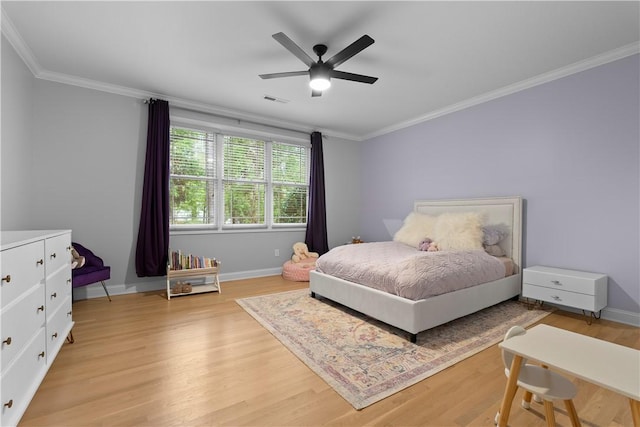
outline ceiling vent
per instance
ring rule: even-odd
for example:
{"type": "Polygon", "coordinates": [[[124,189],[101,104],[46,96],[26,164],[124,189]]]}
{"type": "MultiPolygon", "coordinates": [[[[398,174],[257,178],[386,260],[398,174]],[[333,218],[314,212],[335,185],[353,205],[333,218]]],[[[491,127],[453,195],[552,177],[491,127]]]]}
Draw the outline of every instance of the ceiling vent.
{"type": "Polygon", "coordinates": [[[269,95],[264,95],[264,99],[269,101],[276,102],[284,104],[285,104],[291,101],[284,99],[269,95]]]}

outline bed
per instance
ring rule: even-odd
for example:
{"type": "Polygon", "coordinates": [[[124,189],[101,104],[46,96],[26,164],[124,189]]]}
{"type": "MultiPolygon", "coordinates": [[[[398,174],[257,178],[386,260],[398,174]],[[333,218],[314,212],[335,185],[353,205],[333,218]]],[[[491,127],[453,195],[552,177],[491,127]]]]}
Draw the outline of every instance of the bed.
{"type": "Polygon", "coordinates": [[[495,280],[426,298],[413,300],[318,271],[310,271],[310,291],[312,297],[329,299],[391,325],[409,333],[411,342],[416,342],[418,333],[518,296],[521,292],[522,234],[522,199],[518,197],[499,197],[495,198],[444,200],[423,200],[414,202],[414,212],[437,217],[444,214],[454,214],[477,213],[481,215],[485,225],[498,224],[505,227],[508,233],[499,243],[500,248],[511,261],[512,274],[495,280]]]}

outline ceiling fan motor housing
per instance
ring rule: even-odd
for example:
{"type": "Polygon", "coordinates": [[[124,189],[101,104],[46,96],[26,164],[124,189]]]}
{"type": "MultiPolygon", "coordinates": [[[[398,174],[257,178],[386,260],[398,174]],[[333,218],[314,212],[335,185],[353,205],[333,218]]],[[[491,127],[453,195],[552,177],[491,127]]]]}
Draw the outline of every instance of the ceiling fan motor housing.
{"type": "Polygon", "coordinates": [[[310,67],[309,71],[310,81],[310,85],[313,89],[317,91],[321,91],[329,88],[331,84],[330,81],[330,73],[332,69],[331,65],[325,64],[320,60],[310,67]]]}
{"type": "Polygon", "coordinates": [[[333,68],[329,65],[320,61],[315,64],[309,69],[309,73],[311,80],[318,78],[324,78],[328,80],[330,77],[330,72],[333,68]]]}

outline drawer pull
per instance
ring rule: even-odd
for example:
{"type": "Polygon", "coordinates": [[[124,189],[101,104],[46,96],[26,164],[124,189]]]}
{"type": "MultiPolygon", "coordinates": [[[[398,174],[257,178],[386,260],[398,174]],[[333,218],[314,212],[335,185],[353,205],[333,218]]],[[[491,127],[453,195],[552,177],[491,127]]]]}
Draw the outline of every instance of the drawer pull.
{"type": "Polygon", "coordinates": [[[67,281],[67,284],[71,284],[72,283],[72,279],[67,279],[66,283],[67,281]]]}
{"type": "Polygon", "coordinates": [[[551,283],[558,286],[560,286],[563,284],[560,281],[556,280],[552,280],[551,283]]]}
{"type": "Polygon", "coordinates": [[[51,254],[50,257],[50,258],[54,259],[56,258],[56,254],[55,252],[51,254]]]}
{"type": "Polygon", "coordinates": [[[41,259],[37,261],[36,264],[39,265],[43,265],[44,263],[43,259],[41,259]]]}
{"type": "Polygon", "coordinates": [[[37,310],[38,311],[44,311],[44,307],[45,309],[44,305],[42,305],[38,307],[37,310]]]}
{"type": "Polygon", "coordinates": [[[72,247],[71,246],[67,246],[66,249],[67,251],[71,251],[72,247]]]}
{"type": "Polygon", "coordinates": [[[58,337],[58,333],[56,331],[53,335],[52,333],[52,338],[57,338],[58,337]]]}
{"type": "Polygon", "coordinates": [[[56,298],[57,296],[57,292],[53,292],[55,293],[51,294],[51,298],[56,298]]]}
{"type": "Polygon", "coordinates": [[[73,315],[72,314],[72,311],[68,311],[67,314],[69,316],[73,315]]]}
{"type": "Polygon", "coordinates": [[[12,276],[8,275],[4,277],[2,277],[2,282],[7,282],[8,284],[11,280],[11,277],[12,276]]]}
{"type": "Polygon", "coordinates": [[[561,297],[557,296],[553,295],[555,296],[552,296],[550,297],[556,301],[560,301],[562,300],[561,297]]]}
{"type": "Polygon", "coordinates": [[[39,357],[43,357],[45,356],[45,352],[43,351],[38,354],[39,357]]]}
{"type": "Polygon", "coordinates": [[[13,400],[11,399],[6,403],[4,403],[4,407],[11,408],[13,404],[13,400]]]}
{"type": "Polygon", "coordinates": [[[4,344],[11,345],[12,339],[13,338],[9,337],[1,342],[4,344]]]}

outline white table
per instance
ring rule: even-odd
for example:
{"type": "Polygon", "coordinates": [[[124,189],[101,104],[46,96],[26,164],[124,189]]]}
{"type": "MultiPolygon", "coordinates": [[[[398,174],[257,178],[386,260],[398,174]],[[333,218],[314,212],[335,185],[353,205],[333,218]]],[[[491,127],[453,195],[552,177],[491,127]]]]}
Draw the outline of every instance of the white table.
{"type": "Polygon", "coordinates": [[[547,325],[541,324],[527,330],[526,334],[511,338],[499,344],[499,346],[515,355],[512,364],[500,411],[499,426],[506,426],[513,398],[517,389],[517,378],[519,374],[522,358],[538,362],[552,369],[558,370],[621,394],[629,398],[634,426],[640,427],[640,351],[635,349],[579,334],[547,325]]]}

